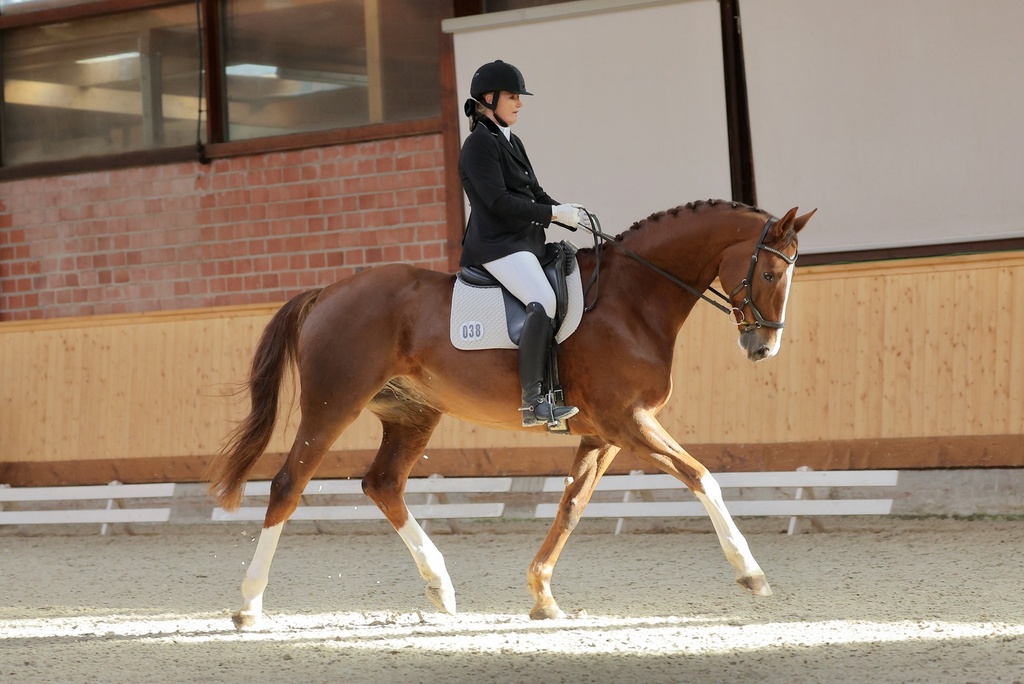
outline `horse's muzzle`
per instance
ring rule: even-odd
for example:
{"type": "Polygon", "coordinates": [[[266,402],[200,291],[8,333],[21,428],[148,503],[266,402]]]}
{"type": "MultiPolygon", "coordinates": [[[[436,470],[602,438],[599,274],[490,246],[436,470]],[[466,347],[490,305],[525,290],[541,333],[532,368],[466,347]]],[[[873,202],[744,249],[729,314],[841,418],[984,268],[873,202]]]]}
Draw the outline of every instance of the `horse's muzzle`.
{"type": "Polygon", "coordinates": [[[778,331],[771,329],[763,328],[750,328],[740,333],[738,340],[739,346],[746,354],[750,361],[756,362],[768,359],[775,355],[778,349],[776,341],[778,331]]]}

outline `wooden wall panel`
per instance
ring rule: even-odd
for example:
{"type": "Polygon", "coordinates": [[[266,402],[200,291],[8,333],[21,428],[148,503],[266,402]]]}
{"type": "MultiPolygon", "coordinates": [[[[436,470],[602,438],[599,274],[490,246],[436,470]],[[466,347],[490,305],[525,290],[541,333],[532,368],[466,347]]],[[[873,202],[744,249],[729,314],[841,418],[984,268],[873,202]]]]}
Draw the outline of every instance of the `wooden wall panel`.
{"type": "MultiPolygon", "coordinates": [[[[895,464],[905,467],[1024,465],[1024,320],[1024,253],[993,254],[797,269],[782,350],[776,359],[751,365],[736,346],[736,330],[725,315],[710,306],[698,305],[679,338],[673,376],[673,396],[660,419],[679,441],[715,467],[808,464],[817,467],[874,467],[895,464]]],[[[245,379],[255,343],[276,306],[257,306],[0,324],[0,409],[5,427],[0,433],[0,481],[14,479],[10,472],[50,472],[78,462],[94,462],[99,474],[118,463],[135,477],[161,477],[181,461],[183,477],[192,477],[219,448],[234,422],[244,416],[248,399],[231,393],[245,379]]],[[[455,463],[425,465],[435,472],[511,471],[548,466],[547,472],[564,472],[577,440],[537,432],[500,432],[445,419],[437,431],[428,453],[456,457],[455,463]]],[[[344,453],[363,465],[377,448],[380,432],[376,419],[366,413],[336,442],[332,463],[344,471],[344,453]]],[[[297,421],[290,389],[282,402],[282,417],[266,462],[276,463],[287,449],[297,421]]]]}

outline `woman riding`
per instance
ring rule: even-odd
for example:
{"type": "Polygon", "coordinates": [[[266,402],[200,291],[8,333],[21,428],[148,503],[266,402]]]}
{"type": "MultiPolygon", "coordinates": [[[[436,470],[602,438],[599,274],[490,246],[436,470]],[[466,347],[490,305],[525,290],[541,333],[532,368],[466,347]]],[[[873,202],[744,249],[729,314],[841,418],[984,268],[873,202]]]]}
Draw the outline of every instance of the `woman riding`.
{"type": "Polygon", "coordinates": [[[470,89],[471,98],[465,102],[464,111],[470,119],[470,134],[462,146],[459,162],[460,178],[471,208],[462,244],[461,265],[482,266],[527,307],[519,344],[519,372],[522,390],[522,423],[524,427],[562,421],[579,412],[575,406],[553,406],[543,390],[548,351],[553,339],[556,296],[545,276],[539,260],[545,250],[545,228],[553,221],[575,230],[580,221],[580,205],[559,203],[546,193],[538,182],[522,142],[509,128],[516,123],[522,95],[529,95],[521,72],[513,65],[497,60],[480,67],[473,76],[470,89]]]}

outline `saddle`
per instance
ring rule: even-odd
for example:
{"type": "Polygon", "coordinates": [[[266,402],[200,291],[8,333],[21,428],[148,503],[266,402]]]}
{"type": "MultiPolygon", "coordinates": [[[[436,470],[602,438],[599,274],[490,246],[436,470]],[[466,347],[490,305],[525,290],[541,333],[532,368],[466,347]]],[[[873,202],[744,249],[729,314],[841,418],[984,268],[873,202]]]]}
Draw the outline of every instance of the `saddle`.
{"type": "MultiPolygon", "coordinates": [[[[556,313],[554,325],[557,332],[564,321],[569,308],[569,289],[566,278],[576,271],[575,249],[565,241],[557,243],[546,243],[544,255],[539,259],[543,270],[556,295],[556,313]]],[[[475,266],[463,266],[460,271],[458,277],[462,282],[474,287],[496,287],[501,289],[504,304],[509,340],[518,345],[526,313],[526,306],[509,292],[483,267],[475,266]]]]}

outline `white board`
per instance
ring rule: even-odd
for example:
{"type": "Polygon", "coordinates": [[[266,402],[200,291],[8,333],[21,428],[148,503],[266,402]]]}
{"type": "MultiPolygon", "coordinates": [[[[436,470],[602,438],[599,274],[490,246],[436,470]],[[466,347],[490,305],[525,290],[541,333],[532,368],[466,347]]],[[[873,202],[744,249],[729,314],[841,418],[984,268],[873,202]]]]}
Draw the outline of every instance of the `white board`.
{"type": "Polygon", "coordinates": [[[776,213],[793,204],[820,210],[801,242],[801,250],[824,252],[948,243],[1024,236],[1024,39],[1024,2],[1015,0],[742,0],[741,11],[758,201],[776,213]]]}
{"type": "MultiPolygon", "coordinates": [[[[560,202],[580,202],[598,214],[606,232],[617,233],[650,214],[698,199],[731,197],[719,10],[717,0],[666,2],[587,0],[576,2],[448,20],[443,29],[453,34],[460,112],[476,67],[499,58],[522,70],[529,91],[513,131],[522,138],[542,186],[560,202]]],[[[548,233],[554,240],[570,234],[554,228],[548,233]]],[[[590,245],[579,232],[570,239],[582,246],[590,245]]],[[[468,121],[463,117],[462,137],[468,134],[468,121]]]]}
{"type": "MultiPolygon", "coordinates": [[[[758,204],[779,216],[793,206],[820,211],[800,243],[803,252],[836,252],[1024,237],[1024,42],[1017,35],[1024,24],[1024,2],[1014,0],[743,0],[740,7],[758,204]]],[[[535,98],[527,97],[516,131],[524,140],[543,185],[558,200],[581,202],[598,212],[608,232],[618,232],[645,215],[695,199],[731,197],[718,1],[583,0],[576,2],[445,21],[444,30],[453,33],[460,107],[475,67],[499,57],[520,67],[535,98]]]]}

